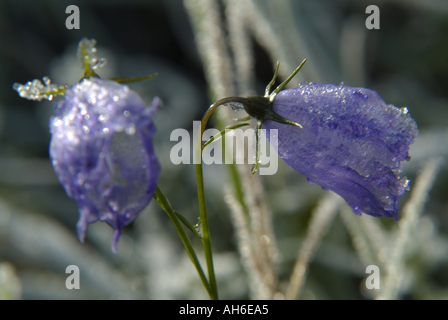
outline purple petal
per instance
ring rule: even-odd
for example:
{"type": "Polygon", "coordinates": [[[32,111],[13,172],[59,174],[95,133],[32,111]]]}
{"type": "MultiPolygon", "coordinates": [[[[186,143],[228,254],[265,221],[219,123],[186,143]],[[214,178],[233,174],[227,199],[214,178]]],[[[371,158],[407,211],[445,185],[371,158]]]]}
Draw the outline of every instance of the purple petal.
{"type": "Polygon", "coordinates": [[[155,110],[161,103],[157,97],[148,109],[139,96],[128,87],[109,80],[94,78],[89,78],[67,89],[65,95],[65,99],[55,106],[55,115],[50,122],[50,128],[52,135],[50,147],[50,157],[59,180],[70,197],[77,201],[79,212],[79,220],[77,226],[78,239],[83,242],[88,224],[98,221],[105,221],[115,229],[112,246],[115,250],[122,228],[132,222],[149,203],[155,191],[160,168],[154,152],[152,140],[155,130],[152,119],[155,110]]]}
{"type": "Polygon", "coordinates": [[[266,121],[263,125],[265,129],[278,129],[278,154],[288,165],[307,177],[308,181],[319,185],[325,190],[331,190],[343,197],[356,214],[364,213],[377,217],[393,217],[398,220],[398,200],[403,194],[409,182],[405,177],[399,178],[403,160],[409,160],[409,147],[417,137],[418,133],[416,122],[409,115],[406,108],[400,109],[392,105],[387,105],[377,93],[371,90],[340,85],[310,83],[291,89],[281,91],[275,98],[273,108],[278,114],[302,125],[303,129],[270,121],[266,121]]]}

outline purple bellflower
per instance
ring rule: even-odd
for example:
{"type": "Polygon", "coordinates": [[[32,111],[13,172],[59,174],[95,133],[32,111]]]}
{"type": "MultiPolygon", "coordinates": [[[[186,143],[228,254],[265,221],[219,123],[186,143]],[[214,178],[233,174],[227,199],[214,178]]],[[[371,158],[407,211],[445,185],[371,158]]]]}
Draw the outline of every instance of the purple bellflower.
{"type": "Polygon", "coordinates": [[[64,95],[64,99],[54,107],[55,115],[50,121],[50,130],[52,134],[50,146],[50,157],[57,176],[69,196],[77,202],[79,211],[79,219],[77,225],[77,232],[80,242],[84,241],[88,224],[100,221],[108,223],[114,230],[112,242],[112,251],[116,252],[119,238],[123,227],[131,223],[149,203],[156,191],[156,184],[161,170],[154,152],[152,138],[156,132],[152,120],[155,112],[161,105],[160,98],[155,98],[147,108],[138,94],[118,82],[145,80],[153,78],[156,74],[145,77],[112,80],[100,79],[94,70],[105,65],[106,59],[96,57],[96,40],[83,38],[78,45],[77,55],[84,68],[84,76],[78,83],[70,87],[52,84],[48,77],[23,84],[15,83],[12,87],[24,98],[40,101],[44,99],[52,100],[54,96],[64,95]]]}
{"type": "MultiPolygon", "coordinates": [[[[409,148],[418,135],[417,125],[408,112],[407,108],[399,108],[386,104],[376,92],[365,88],[355,88],[343,85],[308,83],[293,89],[282,90],[301,68],[305,61],[280,85],[272,93],[268,93],[278,73],[279,63],[272,81],[267,86],[265,96],[254,96],[246,98],[230,97],[219,100],[214,106],[228,104],[235,108],[235,103],[241,105],[250,117],[238,120],[243,121],[253,118],[257,120],[256,158],[252,172],[257,170],[259,160],[258,139],[262,128],[278,130],[278,145],[274,145],[280,157],[291,167],[306,177],[308,181],[319,185],[325,190],[331,190],[343,197],[356,214],[364,213],[377,217],[392,217],[398,221],[398,201],[408,187],[409,179],[399,177],[403,160],[409,160],[409,148]]],[[[269,140],[271,134],[266,134],[269,140]]]]}
{"type": "Polygon", "coordinates": [[[331,190],[343,197],[356,214],[364,213],[377,217],[392,217],[398,221],[398,200],[408,186],[409,180],[399,177],[403,160],[409,160],[409,147],[417,137],[418,133],[416,122],[410,117],[407,108],[399,108],[386,104],[376,92],[365,88],[357,88],[341,85],[309,83],[294,89],[282,90],[273,100],[273,110],[280,115],[302,125],[303,129],[268,120],[262,126],[267,129],[278,129],[278,154],[288,165],[306,177],[308,181],[319,185],[325,190],[331,190]]]}
{"type": "Polygon", "coordinates": [[[114,230],[111,250],[116,251],[117,243],[123,227],[131,223],[148,204],[155,193],[157,180],[160,172],[160,167],[154,152],[152,138],[156,132],[152,120],[155,111],[162,102],[156,97],[148,108],[138,95],[127,86],[111,80],[92,77],[87,78],[65,90],[65,99],[55,106],[55,116],[51,118],[50,127],[52,135],[50,147],[50,156],[57,176],[69,196],[78,202],[79,220],[77,224],[78,239],[83,242],[88,224],[98,221],[107,222],[114,230]]]}

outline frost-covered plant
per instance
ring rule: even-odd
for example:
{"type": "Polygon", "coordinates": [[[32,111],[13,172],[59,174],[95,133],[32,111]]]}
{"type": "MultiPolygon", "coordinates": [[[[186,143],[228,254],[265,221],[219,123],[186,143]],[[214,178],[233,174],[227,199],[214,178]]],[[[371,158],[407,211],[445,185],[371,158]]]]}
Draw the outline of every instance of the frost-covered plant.
{"type": "MultiPolygon", "coordinates": [[[[307,177],[308,181],[319,185],[325,190],[331,190],[343,197],[355,213],[360,215],[364,213],[377,217],[392,217],[398,221],[398,201],[408,187],[410,181],[405,177],[399,177],[403,160],[410,160],[409,148],[418,135],[417,125],[408,112],[407,108],[399,108],[388,104],[374,91],[364,88],[355,88],[343,85],[308,83],[293,89],[282,90],[303,66],[305,61],[280,85],[270,94],[270,89],[276,78],[279,67],[278,63],[274,77],[267,87],[264,96],[254,96],[246,98],[234,97],[223,98],[211,106],[211,112],[219,106],[226,104],[240,104],[249,115],[244,121],[254,118],[257,122],[256,159],[253,168],[253,174],[257,170],[259,158],[258,138],[263,128],[278,130],[278,145],[274,144],[280,156],[288,165],[307,177]]],[[[272,136],[266,133],[268,139],[272,136]]]]}
{"type": "Polygon", "coordinates": [[[319,185],[325,190],[331,190],[343,197],[356,214],[364,213],[377,217],[392,217],[398,221],[398,201],[408,187],[409,181],[406,177],[399,177],[402,167],[402,161],[409,160],[409,148],[418,135],[417,125],[408,112],[407,108],[399,108],[388,104],[374,91],[364,88],[356,88],[343,85],[308,83],[295,88],[282,91],[275,98],[272,106],[274,111],[302,125],[302,130],[269,120],[264,123],[265,129],[278,129],[278,154],[288,165],[307,177],[308,181],[319,185]]]}
{"type": "MultiPolygon", "coordinates": [[[[52,99],[54,95],[64,95],[64,99],[55,106],[55,115],[50,122],[51,138],[50,155],[56,174],[69,196],[78,202],[79,214],[77,230],[80,241],[84,240],[88,224],[103,220],[115,229],[111,249],[116,252],[117,243],[123,227],[134,221],[154,196],[173,222],[206,290],[212,299],[218,299],[205,201],[202,161],[196,162],[201,234],[178,213],[174,211],[157,186],[160,167],[154,152],[152,139],[155,132],[153,115],[162,102],[156,97],[148,108],[136,93],[120,83],[124,79],[106,80],[101,78],[93,71],[106,62],[95,57],[95,41],[83,39],[79,44],[78,53],[86,72],[78,84],[67,86],[54,86],[47,77],[43,84],[38,80],[22,85],[15,83],[14,87],[22,97],[35,100],[52,99]],[[209,278],[205,277],[196,255],[180,223],[184,223],[203,243],[209,278]]],[[[244,109],[248,115],[244,120],[255,119],[257,123],[256,142],[256,156],[252,174],[257,171],[259,159],[258,141],[262,128],[278,130],[278,145],[273,145],[286,163],[326,190],[332,190],[342,196],[356,214],[364,213],[378,217],[393,217],[398,220],[398,202],[408,185],[408,179],[399,177],[402,160],[409,160],[409,147],[418,135],[417,125],[405,108],[399,109],[386,103],[372,90],[341,85],[308,83],[297,88],[282,90],[303,66],[304,62],[280,85],[271,94],[270,90],[276,79],[279,65],[263,96],[221,98],[209,108],[203,117],[198,139],[196,156],[201,157],[204,146],[212,141],[202,144],[202,135],[210,115],[221,105],[230,105],[235,109],[244,109]]],[[[130,80],[147,79],[152,76],[130,80]]]]}
{"type": "MultiPolygon", "coordinates": [[[[114,230],[112,241],[112,251],[117,252],[117,244],[123,228],[135,220],[154,197],[172,221],[195,267],[204,286],[211,298],[217,298],[216,284],[209,285],[190,242],[180,222],[184,223],[196,236],[201,237],[192,225],[178,213],[173,210],[170,204],[157,186],[157,181],[161,170],[154,151],[152,139],[155,133],[153,118],[155,112],[161,105],[161,100],[157,96],[147,108],[137,93],[120,83],[154,78],[157,74],[145,77],[131,78],[101,79],[94,70],[104,65],[107,61],[96,57],[96,41],[83,38],[79,43],[77,54],[84,68],[84,75],[77,84],[70,86],[59,86],[52,84],[49,78],[45,77],[43,83],[36,79],[24,85],[16,83],[12,86],[23,98],[40,101],[45,98],[51,100],[56,95],[63,95],[64,99],[54,107],[55,116],[51,117],[50,128],[52,135],[50,146],[50,157],[57,176],[69,196],[77,202],[79,213],[77,232],[80,242],[84,241],[88,224],[100,221],[108,223],[114,230]]],[[[209,266],[211,262],[211,252],[207,251],[206,255],[209,266]]],[[[210,243],[205,236],[204,242],[210,249],[210,243]]],[[[203,233],[208,234],[207,222],[203,233]]],[[[213,267],[210,276],[214,280],[213,267]]]]}
{"type": "Polygon", "coordinates": [[[113,243],[113,251],[116,251],[118,241],[122,228],[132,222],[149,203],[155,193],[157,181],[160,173],[160,167],[155,154],[152,140],[155,130],[153,115],[161,102],[156,97],[148,108],[138,95],[127,86],[110,80],[90,77],[66,89],[65,98],[54,107],[55,115],[50,122],[51,139],[50,148],[50,157],[57,176],[69,196],[77,201],[79,212],[77,230],[80,241],[84,240],[88,223],[104,221],[114,228],[113,243]]]}
{"type": "Polygon", "coordinates": [[[131,223],[150,202],[155,193],[157,181],[160,173],[160,167],[153,148],[152,138],[155,133],[153,118],[156,109],[160,107],[162,101],[156,97],[148,108],[138,95],[127,86],[112,80],[100,79],[94,70],[106,63],[105,59],[96,59],[96,40],[81,39],[77,54],[84,68],[84,75],[80,82],[71,86],[59,86],[52,84],[49,78],[45,77],[43,83],[36,79],[24,85],[13,84],[21,97],[40,101],[45,98],[50,100],[56,95],[64,95],[64,99],[54,106],[55,115],[50,119],[50,131],[52,135],[50,145],[50,157],[58,178],[69,196],[77,202],[79,211],[77,230],[79,240],[83,243],[88,224],[98,221],[107,222],[114,230],[111,250],[116,251],[118,241],[123,227],[131,223]]]}

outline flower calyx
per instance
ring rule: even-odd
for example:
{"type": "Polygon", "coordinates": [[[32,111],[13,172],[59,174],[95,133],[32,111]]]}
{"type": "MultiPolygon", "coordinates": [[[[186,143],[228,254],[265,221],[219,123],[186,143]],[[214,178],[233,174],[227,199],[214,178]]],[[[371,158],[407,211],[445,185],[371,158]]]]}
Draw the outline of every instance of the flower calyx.
{"type": "Polygon", "coordinates": [[[234,119],[237,121],[246,121],[254,118],[257,122],[256,133],[255,135],[256,139],[256,158],[251,170],[253,175],[257,171],[260,160],[259,141],[259,137],[261,133],[262,124],[267,120],[269,120],[284,124],[292,125],[303,129],[302,125],[284,117],[275,112],[273,108],[275,96],[287,85],[303,66],[307,59],[304,59],[294,72],[271,93],[270,92],[271,88],[274,84],[277,77],[280,64],[278,61],[277,63],[274,75],[272,79],[267,86],[265,92],[265,96],[253,96],[245,98],[239,97],[229,97],[219,100],[211,106],[209,110],[213,110],[221,105],[229,105],[236,111],[244,109],[248,115],[247,117],[239,119],[234,119]]]}

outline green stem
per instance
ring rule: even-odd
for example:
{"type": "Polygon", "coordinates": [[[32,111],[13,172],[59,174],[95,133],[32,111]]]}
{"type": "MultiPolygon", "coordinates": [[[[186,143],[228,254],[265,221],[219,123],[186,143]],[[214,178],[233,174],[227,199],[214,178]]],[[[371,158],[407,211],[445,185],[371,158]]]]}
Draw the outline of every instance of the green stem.
{"type": "Polygon", "coordinates": [[[190,259],[195,267],[201,280],[211,299],[215,298],[208,282],[200,264],[195,252],[187,235],[181,225],[175,212],[172,208],[169,202],[163,194],[157,186],[157,188],[154,197],[163,210],[166,212],[173,223],[178,233],[190,259]]]}
{"type": "Polygon", "coordinates": [[[210,298],[217,301],[218,297],[216,279],[214,271],[212,254],[210,236],[210,232],[208,224],[208,220],[206,210],[204,187],[203,179],[202,160],[200,164],[196,164],[196,177],[197,181],[198,197],[200,216],[202,228],[202,239],[203,243],[204,251],[210,283],[210,298]]]}
{"type": "Polygon", "coordinates": [[[200,217],[202,229],[202,239],[209,278],[211,294],[210,298],[213,300],[217,300],[218,298],[217,287],[213,264],[212,252],[211,247],[210,232],[208,224],[208,219],[207,217],[206,206],[204,184],[203,178],[202,159],[202,136],[203,130],[201,129],[198,137],[196,149],[196,156],[198,157],[195,162],[196,164],[196,178],[197,182],[198,198],[200,217]]]}
{"type": "Polygon", "coordinates": [[[204,182],[203,178],[202,157],[202,151],[204,147],[202,141],[202,136],[209,118],[214,111],[221,105],[231,102],[244,102],[245,99],[238,97],[228,97],[220,100],[211,105],[204,115],[201,121],[201,128],[198,134],[196,148],[194,157],[196,166],[196,176],[199,208],[202,230],[203,244],[210,284],[211,294],[211,299],[217,300],[218,296],[216,280],[213,263],[211,246],[210,233],[208,222],[206,206],[204,182]]]}

